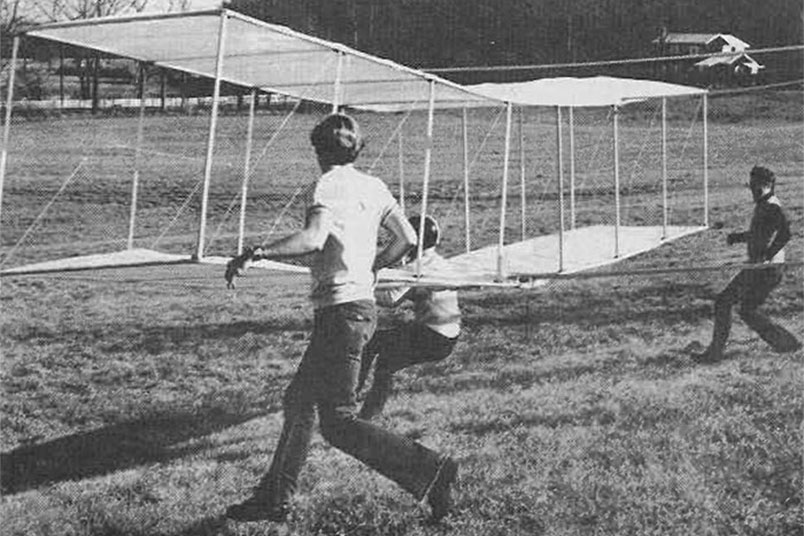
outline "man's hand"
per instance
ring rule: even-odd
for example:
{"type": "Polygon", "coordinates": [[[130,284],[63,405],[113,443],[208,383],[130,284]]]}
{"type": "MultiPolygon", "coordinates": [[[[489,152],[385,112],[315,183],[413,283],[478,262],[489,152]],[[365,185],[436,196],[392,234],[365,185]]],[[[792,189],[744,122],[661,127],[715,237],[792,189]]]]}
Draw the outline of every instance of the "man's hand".
{"type": "Polygon", "coordinates": [[[231,259],[227,264],[225,275],[225,279],[227,283],[227,288],[231,289],[235,288],[234,279],[235,277],[244,275],[249,266],[254,260],[259,259],[263,252],[259,246],[255,248],[246,248],[243,253],[231,259]]]}

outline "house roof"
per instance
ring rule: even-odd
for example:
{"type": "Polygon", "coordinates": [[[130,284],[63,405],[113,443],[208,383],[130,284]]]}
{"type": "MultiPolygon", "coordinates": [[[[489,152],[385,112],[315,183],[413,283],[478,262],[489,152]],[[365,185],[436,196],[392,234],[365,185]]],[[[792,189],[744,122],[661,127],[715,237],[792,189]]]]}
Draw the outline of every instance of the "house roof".
{"type": "Polygon", "coordinates": [[[732,65],[743,59],[746,65],[755,65],[757,69],[765,68],[747,54],[743,53],[738,53],[736,54],[714,56],[706,58],[694,64],[697,67],[712,67],[716,65],[732,65]]]}
{"type": "Polygon", "coordinates": [[[722,38],[728,45],[737,49],[743,49],[751,47],[748,43],[730,34],[718,33],[689,33],[671,32],[662,38],[661,36],[653,40],[654,44],[663,42],[669,44],[691,44],[706,45],[718,38],[722,38]]]}
{"type": "Polygon", "coordinates": [[[732,46],[737,50],[741,50],[751,47],[748,43],[730,34],[718,34],[714,37],[720,37],[724,39],[728,45],[732,46]]]}
{"type": "Polygon", "coordinates": [[[658,43],[662,42],[670,44],[699,44],[703,45],[709,42],[713,38],[715,34],[707,33],[679,33],[671,32],[657,38],[653,41],[658,43]]]}

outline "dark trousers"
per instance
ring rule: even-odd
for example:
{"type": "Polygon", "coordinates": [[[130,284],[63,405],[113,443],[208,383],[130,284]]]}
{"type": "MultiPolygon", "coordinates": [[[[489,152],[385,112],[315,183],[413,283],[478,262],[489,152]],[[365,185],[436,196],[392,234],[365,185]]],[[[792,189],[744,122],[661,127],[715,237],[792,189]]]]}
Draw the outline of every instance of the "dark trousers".
{"type": "Polygon", "coordinates": [[[766,300],[770,293],[782,281],[783,273],[780,267],[770,265],[762,268],[741,270],[715,299],[715,322],[713,338],[709,349],[719,353],[724,348],[730,332],[732,319],[731,311],[734,305],[739,305],[738,311],[742,320],[776,351],[792,351],[801,346],[795,336],[780,326],[775,324],[767,317],[758,311],[758,307],[766,300]]]}
{"type": "Polygon", "coordinates": [[[357,301],[316,310],[312,338],[295,375],[284,395],[284,425],[270,469],[260,485],[277,502],[286,501],[295,490],[299,473],[306,459],[315,421],[315,409],[318,409],[321,433],[329,443],[394,481],[419,500],[425,497],[437,474],[440,458],[437,453],[410,439],[393,434],[356,417],[356,388],[361,366],[361,356],[365,345],[372,336],[376,326],[376,309],[372,301],[357,301]]]}
{"type": "Polygon", "coordinates": [[[443,360],[450,355],[454,348],[458,337],[448,338],[422,324],[414,323],[409,323],[390,329],[377,331],[363,351],[363,359],[358,387],[358,392],[362,389],[375,358],[377,362],[375,372],[375,378],[379,376],[390,376],[395,372],[414,365],[443,360]]]}

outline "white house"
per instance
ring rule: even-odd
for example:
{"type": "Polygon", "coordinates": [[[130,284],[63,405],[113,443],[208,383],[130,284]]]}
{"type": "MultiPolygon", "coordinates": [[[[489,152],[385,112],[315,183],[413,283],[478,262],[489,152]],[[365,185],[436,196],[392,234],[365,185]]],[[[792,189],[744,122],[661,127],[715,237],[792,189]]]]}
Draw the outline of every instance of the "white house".
{"type": "Polygon", "coordinates": [[[728,71],[732,74],[739,75],[757,75],[764,67],[747,54],[747,49],[751,47],[748,43],[730,34],[718,33],[683,33],[662,31],[662,34],[652,41],[660,55],[667,55],[671,56],[705,54],[722,53],[722,55],[708,57],[693,64],[698,70],[705,71],[712,69],[718,71],[728,71]]]}

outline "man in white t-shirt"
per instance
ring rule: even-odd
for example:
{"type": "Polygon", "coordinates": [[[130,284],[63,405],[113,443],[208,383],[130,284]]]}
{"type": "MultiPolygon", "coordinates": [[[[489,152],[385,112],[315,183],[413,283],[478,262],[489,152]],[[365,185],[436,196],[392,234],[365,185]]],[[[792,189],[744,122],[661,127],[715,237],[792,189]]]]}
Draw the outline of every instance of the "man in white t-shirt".
{"type": "Polygon", "coordinates": [[[228,509],[226,517],[241,521],[269,520],[283,522],[288,514],[288,506],[309,448],[317,407],[323,437],[331,444],[393,480],[419,500],[427,500],[436,520],[446,515],[451,507],[450,489],[457,475],[457,463],[410,439],[388,432],[357,416],[356,388],[361,367],[361,353],[375,331],[377,317],[373,291],[376,271],[402,258],[416,242],[415,233],[387,187],[381,180],[358,171],[352,164],[364,145],[357,124],[350,116],[334,113],[320,122],[310,134],[323,173],[309,193],[305,228],[275,242],[252,249],[229,262],[226,277],[229,282],[254,258],[278,259],[311,254],[312,293],[311,298],[315,311],[312,337],[295,375],[283,397],[284,425],[270,468],[247,500],[228,509]],[[388,230],[391,237],[384,249],[376,252],[379,227],[388,230]]]}

